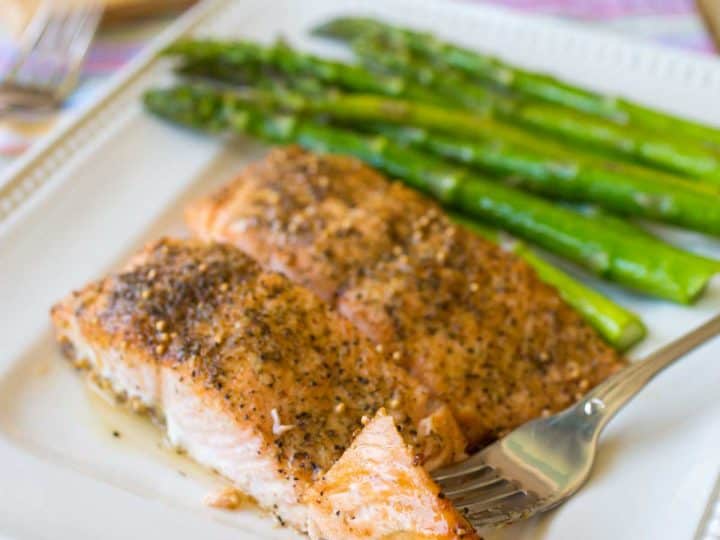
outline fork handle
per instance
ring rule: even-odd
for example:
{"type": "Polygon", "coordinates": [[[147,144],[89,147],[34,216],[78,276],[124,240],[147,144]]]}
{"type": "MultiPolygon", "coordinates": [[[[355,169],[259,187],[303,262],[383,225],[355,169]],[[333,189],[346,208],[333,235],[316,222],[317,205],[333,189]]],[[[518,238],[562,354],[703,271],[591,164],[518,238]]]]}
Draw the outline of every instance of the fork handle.
{"type": "Polygon", "coordinates": [[[579,404],[586,416],[595,416],[598,428],[596,432],[598,435],[609,421],[630,401],[659,373],[689,352],[720,333],[720,314],[707,322],[680,338],[659,349],[641,361],[635,363],[619,372],[591,391],[579,404]]]}

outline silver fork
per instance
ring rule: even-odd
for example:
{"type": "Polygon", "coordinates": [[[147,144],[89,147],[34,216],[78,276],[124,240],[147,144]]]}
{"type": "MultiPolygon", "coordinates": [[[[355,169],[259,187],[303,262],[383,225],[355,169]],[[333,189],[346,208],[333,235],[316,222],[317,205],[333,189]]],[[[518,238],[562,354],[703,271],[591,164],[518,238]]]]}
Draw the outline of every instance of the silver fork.
{"type": "Polygon", "coordinates": [[[0,115],[7,113],[35,114],[53,111],[59,107],[76,84],[82,65],[100,20],[102,9],[94,1],[80,7],[64,6],[50,0],[45,0],[40,6],[22,35],[19,49],[0,85],[0,115]]]}
{"type": "Polygon", "coordinates": [[[433,476],[445,494],[476,528],[482,528],[506,524],[555,507],[573,495],[587,480],[593,465],[599,436],[604,428],[620,409],[636,396],[653,377],[688,352],[720,332],[720,314],[709,322],[652,354],[642,361],[634,363],[595,388],[575,405],[555,415],[527,423],[460,464],[434,472],[433,476]]]}

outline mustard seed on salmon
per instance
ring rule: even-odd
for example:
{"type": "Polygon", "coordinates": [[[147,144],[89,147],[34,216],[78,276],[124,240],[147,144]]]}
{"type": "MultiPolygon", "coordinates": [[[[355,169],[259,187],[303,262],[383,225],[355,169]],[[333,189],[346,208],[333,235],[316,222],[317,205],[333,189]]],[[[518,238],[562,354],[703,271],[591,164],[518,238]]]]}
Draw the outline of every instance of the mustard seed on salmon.
{"type": "Polygon", "coordinates": [[[539,415],[560,410],[624,365],[624,360],[592,330],[553,288],[541,282],[533,270],[519,258],[453,224],[436,204],[417,192],[387,179],[359,161],[345,156],[315,154],[294,146],[271,151],[267,158],[243,169],[238,178],[215,194],[192,205],[186,214],[189,227],[199,238],[233,243],[265,267],[283,273],[330,303],[383,352],[430,388],[437,398],[450,404],[468,439],[477,445],[486,442],[539,415]]]}
{"type": "Polygon", "coordinates": [[[372,417],[379,408],[386,407],[406,441],[428,469],[463,459],[466,442],[450,411],[420,383],[311,292],[296,285],[281,274],[262,270],[253,260],[232,245],[167,239],[147,245],[125,268],[70,295],[52,309],[52,318],[64,352],[88,369],[116,394],[138,404],[138,409],[151,411],[165,427],[169,441],[195,460],[222,473],[237,488],[257,500],[260,506],[275,512],[281,521],[305,531],[308,510],[302,500],[305,490],[337,461],[362,427],[362,417],[372,417]]]}

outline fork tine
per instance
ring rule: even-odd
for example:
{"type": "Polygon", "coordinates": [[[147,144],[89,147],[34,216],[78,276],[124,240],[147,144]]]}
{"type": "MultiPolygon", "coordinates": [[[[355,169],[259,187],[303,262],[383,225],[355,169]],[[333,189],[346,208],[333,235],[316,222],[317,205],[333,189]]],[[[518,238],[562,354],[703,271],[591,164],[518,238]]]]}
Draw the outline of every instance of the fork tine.
{"type": "Polygon", "coordinates": [[[61,55],[63,33],[68,20],[70,17],[70,11],[63,8],[54,8],[43,33],[35,48],[35,52],[40,53],[44,55],[57,56],[61,55]]]}
{"type": "Polygon", "coordinates": [[[488,468],[482,475],[469,475],[469,477],[464,477],[453,482],[447,483],[443,486],[443,493],[448,497],[453,499],[460,495],[482,489],[487,489],[506,481],[493,471],[488,468]]]}
{"type": "Polygon", "coordinates": [[[83,59],[91,43],[94,35],[100,22],[103,10],[99,7],[87,7],[84,11],[78,18],[78,23],[72,35],[70,50],[71,58],[76,62],[83,59]]]}
{"type": "Polygon", "coordinates": [[[87,15],[84,9],[76,9],[74,10],[67,10],[63,13],[58,15],[53,21],[53,35],[44,43],[45,47],[52,47],[51,51],[43,50],[40,46],[37,54],[48,56],[54,59],[53,66],[53,70],[47,77],[47,81],[46,86],[53,89],[58,88],[63,82],[67,74],[69,69],[68,65],[70,61],[69,57],[72,53],[73,41],[83,22],[87,15]]]}
{"type": "Polygon", "coordinates": [[[458,464],[444,468],[438,471],[433,471],[432,477],[437,483],[441,484],[455,478],[461,478],[467,475],[477,473],[490,468],[488,464],[480,460],[478,454],[477,454],[458,464]]]}
{"type": "Polygon", "coordinates": [[[22,50],[18,57],[11,74],[16,84],[40,89],[47,86],[46,81],[52,79],[52,74],[57,71],[62,55],[61,38],[66,21],[67,12],[64,8],[49,7],[48,3],[44,3],[32,20],[26,33],[28,39],[23,39],[22,50]]]}
{"type": "Polygon", "coordinates": [[[465,516],[474,528],[478,529],[507,523],[515,519],[516,514],[500,511],[490,510],[471,515],[467,514],[465,516]]]}
{"type": "Polygon", "coordinates": [[[457,506],[474,527],[479,528],[505,524],[518,520],[533,513],[538,508],[539,499],[533,494],[518,489],[504,493],[497,493],[492,496],[484,495],[471,503],[457,506]]]}
{"type": "Polygon", "coordinates": [[[476,509],[502,499],[518,494],[524,493],[518,486],[504,479],[500,479],[490,485],[484,486],[464,492],[460,495],[456,495],[450,498],[457,507],[462,508],[471,508],[476,509]]]}
{"type": "Polygon", "coordinates": [[[44,0],[40,5],[23,32],[20,42],[20,47],[18,52],[15,56],[6,74],[6,79],[11,80],[15,78],[20,68],[25,62],[40,40],[48,25],[52,13],[51,4],[51,0],[44,0]]]}
{"type": "Polygon", "coordinates": [[[467,462],[463,462],[453,466],[452,469],[448,468],[437,471],[433,471],[433,479],[444,489],[454,489],[458,486],[469,482],[495,473],[495,470],[489,465],[485,463],[478,463],[467,466],[467,462]]]}
{"type": "Polygon", "coordinates": [[[79,75],[83,61],[90,46],[94,35],[101,19],[102,9],[98,7],[88,7],[83,13],[78,15],[78,22],[71,37],[69,51],[69,60],[65,79],[59,82],[57,93],[60,98],[64,97],[72,88],[79,75]]]}
{"type": "Polygon", "coordinates": [[[476,528],[480,528],[499,525],[504,525],[522,519],[532,512],[537,502],[537,499],[527,499],[521,495],[510,499],[510,501],[515,501],[515,504],[510,504],[506,501],[502,501],[493,507],[463,512],[467,520],[476,528]]]}
{"type": "Polygon", "coordinates": [[[86,43],[85,37],[86,33],[94,24],[94,15],[96,10],[87,8],[73,10],[69,13],[65,25],[63,25],[62,44],[63,53],[75,54],[80,41],[81,49],[84,49],[86,43]]]}
{"type": "Polygon", "coordinates": [[[65,52],[64,37],[67,25],[71,19],[71,14],[68,9],[60,8],[54,8],[47,22],[45,29],[28,58],[26,65],[29,76],[22,78],[28,78],[27,83],[33,87],[52,90],[56,85],[57,78],[64,70],[64,56],[65,52]]]}

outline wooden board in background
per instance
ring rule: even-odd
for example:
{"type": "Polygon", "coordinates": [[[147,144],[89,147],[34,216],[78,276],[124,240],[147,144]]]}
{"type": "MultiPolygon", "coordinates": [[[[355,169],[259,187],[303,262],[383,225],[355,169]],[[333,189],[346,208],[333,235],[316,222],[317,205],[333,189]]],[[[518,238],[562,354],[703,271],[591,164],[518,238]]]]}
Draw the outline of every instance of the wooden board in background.
{"type": "Polygon", "coordinates": [[[115,23],[143,17],[156,16],[178,11],[185,9],[195,3],[197,0],[103,0],[107,5],[103,23],[115,23]]]}
{"type": "Polygon", "coordinates": [[[716,50],[720,53],[720,0],[697,0],[698,8],[706,25],[712,36],[716,46],[716,50]]]}
{"type": "MultiPolygon", "coordinates": [[[[181,11],[196,2],[198,0],[51,0],[59,5],[63,2],[72,3],[97,2],[105,5],[105,14],[103,20],[103,24],[114,24],[145,17],[158,16],[181,11]]],[[[42,0],[0,0],[0,25],[4,31],[13,34],[18,34],[31,18],[37,6],[41,4],[42,0]]]]}

